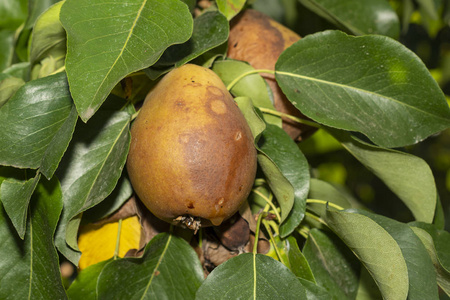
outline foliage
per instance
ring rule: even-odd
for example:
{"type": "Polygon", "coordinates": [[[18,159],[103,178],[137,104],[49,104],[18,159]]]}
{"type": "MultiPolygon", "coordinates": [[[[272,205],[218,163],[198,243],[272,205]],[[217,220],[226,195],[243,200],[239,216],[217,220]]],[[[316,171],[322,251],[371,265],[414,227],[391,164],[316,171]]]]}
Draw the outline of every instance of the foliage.
{"type": "MultiPolygon", "coordinates": [[[[0,298],[65,299],[157,298],[162,299],[234,299],[238,297],[260,299],[440,299],[450,295],[450,233],[445,229],[449,190],[442,179],[450,168],[450,153],[439,142],[450,144],[450,111],[447,98],[450,93],[449,52],[441,38],[450,32],[450,5],[449,1],[321,0],[252,1],[130,0],[123,2],[76,0],[0,1],[0,225],[0,298]],[[253,231],[243,254],[233,256],[215,268],[206,269],[201,251],[207,233],[220,231],[201,230],[197,236],[178,228],[158,227],[133,256],[124,258],[117,239],[113,256],[61,279],[62,261],[77,266],[82,254],[77,244],[81,226],[99,221],[116,222],[119,237],[123,210],[134,198],[124,169],[131,139],[129,129],[148,91],[167,72],[188,62],[209,67],[224,80],[251,128],[258,153],[259,170],[252,193],[240,213],[253,231]],[[274,110],[273,97],[260,73],[245,62],[227,59],[226,49],[230,24],[242,10],[254,7],[305,36],[282,53],[272,72],[286,97],[306,118],[289,117],[274,110]],[[311,136],[295,143],[282,129],[281,115],[317,129],[311,136]],[[424,41],[440,41],[438,58],[423,48],[424,41]],[[370,195],[362,193],[355,185],[367,187],[370,195]],[[265,241],[271,249],[259,254],[265,241]]],[[[145,228],[145,215],[137,203],[134,211],[145,228]]]]}

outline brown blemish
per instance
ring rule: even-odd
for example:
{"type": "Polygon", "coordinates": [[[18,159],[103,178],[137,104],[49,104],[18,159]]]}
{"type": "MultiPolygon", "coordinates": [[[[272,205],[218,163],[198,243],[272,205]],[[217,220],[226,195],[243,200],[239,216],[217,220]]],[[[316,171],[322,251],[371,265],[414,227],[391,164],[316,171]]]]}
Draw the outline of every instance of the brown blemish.
{"type": "Polygon", "coordinates": [[[189,202],[188,206],[186,206],[190,209],[194,209],[195,207],[193,202],[189,202]]]}

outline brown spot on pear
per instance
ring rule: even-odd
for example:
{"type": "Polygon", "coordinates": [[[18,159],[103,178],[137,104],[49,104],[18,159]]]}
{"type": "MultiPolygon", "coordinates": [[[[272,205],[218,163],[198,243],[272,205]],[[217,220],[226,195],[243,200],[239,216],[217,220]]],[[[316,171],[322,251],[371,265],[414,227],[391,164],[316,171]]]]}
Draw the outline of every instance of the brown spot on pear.
{"type": "MultiPolygon", "coordinates": [[[[256,69],[267,69],[274,70],[276,61],[284,50],[300,39],[299,35],[260,12],[251,9],[247,9],[234,18],[231,23],[228,45],[228,57],[247,62],[256,69]]],[[[278,85],[273,75],[263,73],[263,77],[271,88],[274,98],[274,106],[278,111],[299,117],[306,118],[299,111],[285,96],[278,85]]],[[[300,124],[288,119],[283,119],[283,129],[295,140],[300,140],[309,131],[314,130],[314,128],[300,124]]]]}
{"type": "Polygon", "coordinates": [[[190,219],[200,220],[201,226],[218,225],[236,212],[249,194],[254,181],[256,170],[256,152],[251,131],[245,119],[221,80],[215,73],[208,69],[195,65],[187,64],[170,72],[151,90],[131,128],[131,145],[127,163],[127,170],[135,192],[150,211],[159,218],[171,223],[176,223],[175,219],[180,220],[190,219]],[[185,84],[194,80],[196,84],[185,84]],[[235,139],[239,131],[239,140],[235,139]]]}

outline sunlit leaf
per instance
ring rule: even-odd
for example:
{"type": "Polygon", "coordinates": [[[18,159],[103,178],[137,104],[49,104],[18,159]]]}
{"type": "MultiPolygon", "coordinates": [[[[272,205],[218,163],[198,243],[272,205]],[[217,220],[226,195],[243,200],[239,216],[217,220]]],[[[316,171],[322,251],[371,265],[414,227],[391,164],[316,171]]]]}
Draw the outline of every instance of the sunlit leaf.
{"type": "Polygon", "coordinates": [[[357,290],[360,265],[358,261],[347,247],[336,236],[331,233],[321,231],[317,229],[312,229],[310,233],[303,249],[303,253],[307,260],[313,273],[318,286],[322,287],[332,296],[336,299],[354,299],[357,290]]]}
{"type": "Polygon", "coordinates": [[[416,143],[435,133],[450,127],[450,110],[438,85],[420,59],[412,52],[396,41],[383,36],[372,36],[352,37],[338,31],[326,31],[310,35],[300,40],[283,52],[276,65],[276,79],[283,91],[294,105],[305,115],[318,122],[336,128],[361,132],[378,145],[385,147],[398,147],[416,143]]]}
{"type": "Polygon", "coordinates": [[[79,256],[77,249],[77,234],[79,222],[79,218],[74,218],[80,213],[104,200],[114,189],[121,174],[125,163],[130,141],[129,129],[130,117],[128,112],[102,110],[91,120],[86,124],[78,122],[73,139],[57,171],[58,176],[61,182],[64,204],[64,208],[56,237],[56,243],[58,250],[62,253],[73,263],[77,264],[79,256]]]}
{"type": "Polygon", "coordinates": [[[325,219],[327,224],[345,243],[355,254],[364,265],[372,276],[377,284],[384,298],[401,299],[407,299],[409,284],[407,266],[401,250],[399,246],[392,236],[383,228],[371,219],[360,214],[344,211],[334,211],[328,210],[325,219]]]}
{"type": "Polygon", "coordinates": [[[150,66],[156,62],[166,48],[174,44],[182,43],[188,40],[192,33],[193,21],[187,5],[177,0],[154,1],[136,0],[113,2],[106,0],[67,0],[61,9],[60,21],[67,32],[67,40],[68,49],[66,61],[66,66],[71,92],[81,118],[86,121],[94,114],[117,83],[128,74],[150,66]]]}
{"type": "Polygon", "coordinates": [[[246,2],[246,0],[216,0],[217,5],[220,12],[226,16],[228,20],[231,20],[234,16],[238,14],[244,6],[246,2]]]}
{"type": "Polygon", "coordinates": [[[437,196],[436,191],[436,186],[432,171],[426,162],[422,159],[404,152],[376,147],[350,136],[350,134],[340,131],[330,131],[344,147],[349,152],[387,185],[405,204],[410,209],[416,220],[431,223],[434,216],[437,196]]]}
{"type": "Polygon", "coordinates": [[[0,81],[0,108],[12,97],[19,88],[25,84],[25,83],[22,78],[10,77],[8,76],[0,81]]]}
{"type": "MultiPolygon", "coordinates": [[[[275,110],[273,103],[270,96],[272,92],[267,84],[259,74],[246,75],[241,79],[231,88],[230,92],[236,97],[243,96],[250,97],[254,106],[275,110]]],[[[222,80],[227,85],[228,85],[241,75],[247,72],[254,70],[255,69],[245,62],[232,60],[224,60],[215,62],[212,69],[222,80]]],[[[279,117],[267,114],[263,114],[264,120],[268,123],[281,127],[281,118],[279,117]]]]}
{"type": "Polygon", "coordinates": [[[357,35],[372,34],[379,34],[389,36],[395,38],[399,37],[400,25],[399,18],[394,10],[387,1],[381,0],[365,0],[364,2],[357,0],[341,0],[338,2],[331,0],[298,0],[305,6],[320,16],[339,27],[352,33],[357,35]]]}
{"type": "Polygon", "coordinates": [[[44,174],[47,178],[51,178],[57,167],[59,162],[69,143],[77,118],[76,110],[71,99],[65,74],[61,73],[55,75],[32,81],[21,87],[7,103],[0,108],[0,127],[4,130],[0,130],[0,164],[22,168],[40,168],[40,172],[44,174]]]}
{"type": "Polygon", "coordinates": [[[197,255],[191,246],[181,238],[167,233],[162,233],[153,238],[146,247],[142,258],[128,258],[116,260],[108,264],[101,273],[97,284],[98,299],[194,299],[196,291],[203,281],[203,271],[199,261],[197,255]]]}
{"type": "Polygon", "coordinates": [[[48,181],[43,178],[38,185],[31,201],[28,215],[27,228],[24,241],[19,239],[3,209],[0,204],[0,270],[2,270],[0,278],[0,299],[67,299],[61,280],[61,276],[59,268],[58,256],[53,243],[53,236],[62,208],[61,191],[57,178],[48,181]]]}
{"type": "Polygon", "coordinates": [[[294,274],[285,266],[281,263],[265,255],[259,254],[244,253],[230,259],[213,270],[206,279],[199,289],[196,295],[195,300],[210,299],[213,294],[215,299],[306,299],[306,294],[304,288],[294,274]]]}
{"type": "Polygon", "coordinates": [[[119,246],[117,255],[122,258],[131,249],[139,249],[139,243],[141,231],[141,226],[137,216],[135,216],[123,220],[111,223],[107,223],[102,225],[91,224],[85,225],[80,227],[78,241],[78,247],[82,254],[80,258],[78,267],[82,270],[99,262],[104,261],[113,257],[115,253],[117,245],[119,246]]]}

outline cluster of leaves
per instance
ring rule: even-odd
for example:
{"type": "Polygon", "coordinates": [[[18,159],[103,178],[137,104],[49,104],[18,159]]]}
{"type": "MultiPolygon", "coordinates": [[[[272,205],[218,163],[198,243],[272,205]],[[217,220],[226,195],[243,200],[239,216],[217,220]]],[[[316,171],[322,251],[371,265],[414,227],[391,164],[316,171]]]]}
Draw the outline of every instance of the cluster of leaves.
{"type": "MultiPolygon", "coordinates": [[[[311,177],[306,157],[283,130],[262,77],[244,62],[227,60],[225,52],[230,20],[247,5],[244,0],[219,0],[201,14],[195,14],[196,4],[194,0],[131,0],[123,2],[80,0],[20,0],[0,3],[0,69],[0,185],[0,298],[77,299],[83,297],[108,299],[149,298],[190,299],[229,298],[346,299],[382,297],[392,299],[438,299],[438,287],[450,295],[450,234],[443,229],[444,217],[431,170],[422,159],[403,151],[403,147],[414,144],[450,127],[450,110],[441,89],[418,57],[396,40],[400,33],[400,21],[393,8],[385,0],[358,1],[300,0],[311,12],[333,24],[338,30],[323,31],[308,35],[284,51],[276,65],[275,78],[291,102],[321,130],[326,131],[353,156],[383,181],[412,212],[416,221],[406,224],[369,212],[349,195],[329,183],[311,177]],[[142,257],[107,260],[83,270],[66,292],[61,280],[57,250],[76,266],[80,256],[77,244],[78,231],[84,212],[99,219],[111,214],[131,196],[132,190],[123,170],[130,143],[129,128],[136,112],[134,104],[140,102],[155,82],[168,71],[188,62],[211,67],[229,87],[251,128],[255,138],[261,175],[249,200],[252,210],[259,212],[259,225],[270,238],[276,259],[256,253],[242,254],[220,265],[205,279],[197,255],[185,240],[171,233],[162,233],[148,242],[142,257]],[[264,219],[268,212],[278,216],[275,220],[264,219]]],[[[422,0],[423,7],[434,2],[422,0]]]]}

